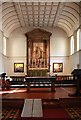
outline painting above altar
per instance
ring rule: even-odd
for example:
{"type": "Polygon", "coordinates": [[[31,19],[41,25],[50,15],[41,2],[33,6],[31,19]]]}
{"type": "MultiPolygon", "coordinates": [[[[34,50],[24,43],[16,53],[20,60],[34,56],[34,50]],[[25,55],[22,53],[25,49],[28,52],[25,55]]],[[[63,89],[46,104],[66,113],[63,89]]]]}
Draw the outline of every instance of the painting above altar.
{"type": "Polygon", "coordinates": [[[43,43],[39,42],[40,43],[36,42],[38,43],[34,42],[33,45],[33,59],[42,59],[43,57],[43,43]]]}
{"type": "Polygon", "coordinates": [[[29,46],[29,64],[30,66],[28,67],[33,68],[47,68],[48,66],[49,59],[48,56],[48,50],[47,45],[44,44],[47,44],[43,41],[41,42],[33,42],[29,44],[32,44],[30,48],[29,46]]]}

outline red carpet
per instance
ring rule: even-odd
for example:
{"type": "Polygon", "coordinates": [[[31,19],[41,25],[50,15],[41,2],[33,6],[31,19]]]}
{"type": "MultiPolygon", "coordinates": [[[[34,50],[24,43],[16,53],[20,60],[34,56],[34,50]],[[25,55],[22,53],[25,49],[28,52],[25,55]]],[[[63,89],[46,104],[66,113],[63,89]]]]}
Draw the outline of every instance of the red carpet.
{"type": "Polygon", "coordinates": [[[62,119],[66,118],[70,118],[68,114],[64,109],[60,108],[54,108],[56,109],[52,108],[53,109],[49,108],[44,108],[43,111],[43,116],[49,118],[64,118],[62,119]]]}
{"type": "Polygon", "coordinates": [[[21,114],[23,106],[24,101],[20,99],[19,101],[19,99],[11,100],[13,99],[9,100],[3,100],[3,105],[4,107],[2,111],[3,115],[2,113],[2,120],[10,120],[8,119],[15,120],[81,120],[81,99],[79,98],[73,98],[75,99],[71,98],[73,99],[69,98],[71,99],[59,99],[61,100],[55,99],[43,99],[42,101],[43,113],[43,117],[39,117],[33,118],[35,117],[29,117],[31,118],[27,117],[25,118],[21,117],[21,114]],[[7,107],[9,106],[10,108],[7,107]]]}
{"type": "Polygon", "coordinates": [[[68,113],[66,112],[68,111],[63,110],[65,109],[59,108],[55,108],[57,109],[51,108],[53,109],[49,108],[44,108],[43,111],[43,117],[35,117],[37,118],[31,117],[24,118],[22,117],[21,119],[20,115],[21,117],[21,110],[19,109],[12,109],[6,108],[8,109],[4,109],[3,112],[2,116],[2,120],[10,120],[8,119],[13,120],[51,120],[49,119],[54,120],[71,120],[71,116],[70,118],[68,113]]]}

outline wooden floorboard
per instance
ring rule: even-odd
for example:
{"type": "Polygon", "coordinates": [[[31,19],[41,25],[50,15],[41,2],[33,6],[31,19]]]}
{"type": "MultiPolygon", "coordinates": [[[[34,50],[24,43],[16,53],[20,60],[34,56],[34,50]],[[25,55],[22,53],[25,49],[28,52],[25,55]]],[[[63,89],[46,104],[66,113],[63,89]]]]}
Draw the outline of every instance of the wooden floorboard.
{"type": "Polygon", "coordinates": [[[68,93],[74,93],[75,91],[75,87],[57,87],[55,88],[56,92],[50,92],[50,88],[31,88],[31,91],[28,93],[26,88],[14,88],[14,90],[9,90],[11,91],[6,93],[0,94],[0,95],[2,99],[22,99],[29,98],[34,99],[32,98],[46,99],[53,99],[66,98],[70,98],[72,97],[68,96],[68,93]]]}

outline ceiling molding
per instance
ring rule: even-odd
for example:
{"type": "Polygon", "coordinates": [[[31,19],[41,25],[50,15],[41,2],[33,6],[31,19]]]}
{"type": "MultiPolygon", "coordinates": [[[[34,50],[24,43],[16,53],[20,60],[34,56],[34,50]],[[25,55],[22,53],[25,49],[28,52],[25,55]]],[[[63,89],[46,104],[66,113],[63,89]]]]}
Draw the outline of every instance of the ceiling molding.
{"type": "Polygon", "coordinates": [[[64,18],[59,17],[61,18],[58,20],[63,20],[69,23],[71,27],[73,27],[72,23],[68,20],[64,18]]]}
{"type": "Polygon", "coordinates": [[[71,30],[71,28],[67,23],[63,21],[60,21],[58,22],[63,24],[71,30]]]}
{"type": "Polygon", "coordinates": [[[62,10],[65,12],[72,15],[76,20],[77,22],[78,20],[78,19],[72,12],[67,10],[62,10]]]}
{"type": "Polygon", "coordinates": [[[61,15],[62,15],[61,18],[63,16],[69,18],[75,25],[75,22],[72,18],[67,15],[66,16],[63,12],[61,15]]]}
{"type": "Polygon", "coordinates": [[[6,21],[4,25],[3,23],[4,28],[8,27],[6,26],[8,25],[13,22],[15,22],[13,21],[19,22],[18,18],[13,18],[13,19],[7,22],[6,21]]]}
{"type": "Polygon", "coordinates": [[[39,2],[33,0],[29,2],[25,0],[22,1],[24,2],[20,2],[20,0],[19,0],[15,2],[8,2],[2,3],[2,21],[3,31],[5,31],[5,33],[4,34],[8,36],[11,33],[8,33],[13,31],[11,30],[15,30],[18,27],[22,28],[25,27],[25,28],[30,27],[39,27],[43,28],[44,27],[53,28],[57,26],[60,27],[65,30],[66,28],[69,29],[65,32],[67,32],[67,34],[72,32],[79,27],[80,21],[79,23],[80,11],[80,4],[77,2],[70,2],[70,5],[69,2],[64,2],[56,1],[58,2],[53,1],[49,1],[49,2],[46,0],[45,2],[43,1],[37,1],[39,2]]]}

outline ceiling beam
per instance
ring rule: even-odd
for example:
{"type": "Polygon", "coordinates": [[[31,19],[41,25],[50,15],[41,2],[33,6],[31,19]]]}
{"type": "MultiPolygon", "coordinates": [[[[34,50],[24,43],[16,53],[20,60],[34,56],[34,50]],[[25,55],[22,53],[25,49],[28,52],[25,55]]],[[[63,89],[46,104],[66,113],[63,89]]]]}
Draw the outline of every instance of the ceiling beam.
{"type": "Polygon", "coordinates": [[[44,25],[45,20],[46,8],[47,2],[45,2],[45,5],[43,18],[43,27],[44,25]]]}
{"type": "Polygon", "coordinates": [[[16,2],[13,2],[13,5],[17,15],[20,25],[21,28],[22,26],[19,16],[18,18],[18,15],[17,9],[15,3],[16,2]]]}
{"type": "Polygon", "coordinates": [[[34,5],[32,1],[32,10],[33,22],[33,26],[35,26],[35,22],[34,15],[34,5]]]}
{"type": "Polygon", "coordinates": [[[50,13],[49,14],[47,26],[49,26],[49,23],[52,10],[53,6],[53,2],[52,1],[51,6],[50,13]]]}
{"type": "Polygon", "coordinates": [[[57,8],[55,16],[53,21],[52,26],[53,27],[57,24],[61,13],[63,9],[65,3],[61,2],[63,3],[59,2],[57,8]]]}
{"type": "Polygon", "coordinates": [[[28,25],[30,26],[30,22],[29,18],[28,7],[27,3],[25,2],[26,9],[26,13],[28,21],[28,25]]]}
{"type": "Polygon", "coordinates": [[[17,4],[19,9],[17,9],[17,13],[19,11],[18,17],[20,18],[21,23],[23,27],[26,26],[24,19],[23,12],[22,11],[21,2],[19,3],[20,2],[15,3],[17,4]]]}
{"type": "Polygon", "coordinates": [[[38,4],[38,26],[40,26],[40,1],[38,4]]]}

